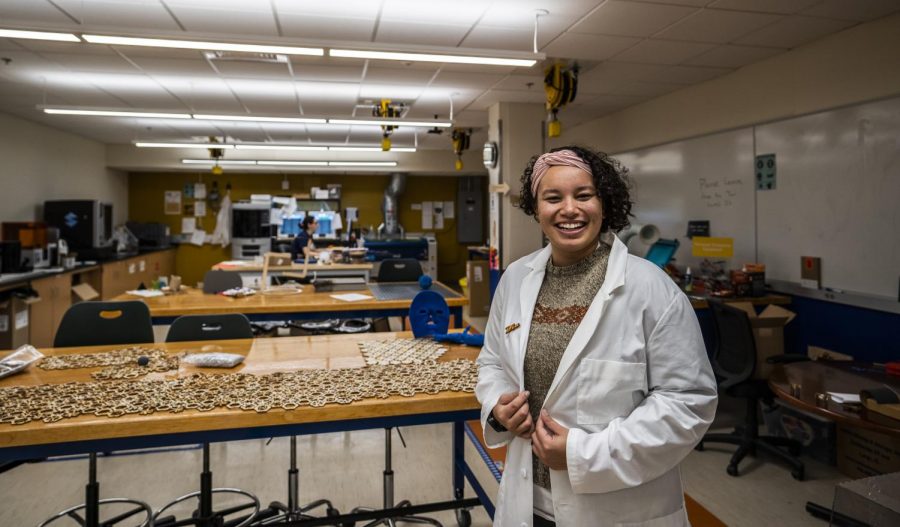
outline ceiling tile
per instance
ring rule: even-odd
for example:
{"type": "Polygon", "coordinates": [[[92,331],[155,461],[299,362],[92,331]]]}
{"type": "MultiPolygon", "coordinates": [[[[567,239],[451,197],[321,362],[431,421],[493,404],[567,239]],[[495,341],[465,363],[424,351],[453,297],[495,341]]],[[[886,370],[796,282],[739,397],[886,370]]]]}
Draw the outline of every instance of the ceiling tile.
{"type": "Polygon", "coordinates": [[[286,63],[255,62],[251,61],[233,60],[213,60],[212,63],[222,76],[229,77],[249,77],[271,79],[277,79],[290,80],[290,71],[286,63]]]}
{"type": "Polygon", "coordinates": [[[215,76],[216,74],[206,61],[200,58],[190,59],[167,59],[144,57],[129,56],[128,58],[140,67],[141,71],[148,74],[155,75],[177,75],[204,76],[215,76]]]}
{"type": "Polygon", "coordinates": [[[785,49],[777,48],[733,45],[728,44],[718,46],[685,62],[686,65],[706,66],[728,68],[739,68],[744,66],[773,56],[782,53],[785,49]]]}
{"type": "Polygon", "coordinates": [[[362,65],[330,66],[326,66],[299,64],[293,64],[294,79],[303,80],[329,82],[359,82],[362,77],[363,71],[362,65]]]}
{"type": "Polygon", "coordinates": [[[384,98],[396,101],[413,101],[421,95],[425,86],[415,86],[399,84],[384,84],[364,82],[359,87],[359,99],[371,99],[375,100],[384,98]]]}
{"type": "MultiPolygon", "coordinates": [[[[652,3],[672,5],[676,5],[698,7],[703,7],[712,2],[714,0],[652,0],[652,3]]],[[[624,0],[631,2],[647,3],[649,0],[624,0]]]]}
{"type": "Polygon", "coordinates": [[[729,73],[734,70],[725,68],[707,67],[678,65],[676,66],[669,66],[662,81],[676,83],[693,84],[706,81],[723,75],[729,73]]]}
{"type": "Polygon", "coordinates": [[[802,14],[807,15],[858,21],[867,21],[882,17],[900,10],[900,3],[895,0],[855,0],[851,1],[841,0],[823,0],[820,4],[803,11],[802,14]]]}
{"type": "Polygon", "coordinates": [[[636,81],[625,84],[610,93],[613,95],[617,95],[632,96],[638,98],[652,98],[684,88],[686,84],[653,82],[636,81]]]}
{"type": "Polygon", "coordinates": [[[534,15],[536,9],[544,9],[550,11],[549,15],[541,16],[539,20],[539,27],[550,29],[560,28],[560,31],[570,26],[604,0],[572,0],[548,2],[547,0],[494,0],[481,18],[480,23],[489,26],[515,28],[532,30],[534,25],[534,15]]]}
{"type": "Polygon", "coordinates": [[[94,30],[118,31],[124,28],[131,28],[148,29],[156,31],[180,31],[175,21],[158,0],[55,0],[53,1],[81,22],[83,26],[80,30],[87,32],[94,30]]]}
{"type": "Polygon", "coordinates": [[[479,97],[468,106],[467,109],[481,110],[485,110],[492,105],[499,102],[545,103],[546,97],[543,91],[538,92],[522,91],[490,90],[479,97]]]}
{"type": "Polygon", "coordinates": [[[615,35],[638,37],[647,37],[697,11],[696,8],[691,7],[616,1],[611,0],[603,4],[589,15],[576,24],[570,31],[577,33],[615,35]]]}
{"type": "Polygon", "coordinates": [[[678,64],[714,47],[714,45],[688,42],[670,41],[648,39],[640,42],[614,57],[615,61],[633,62],[653,64],[678,64]]]}
{"type": "Polygon", "coordinates": [[[716,0],[707,6],[712,8],[780,14],[792,14],[820,3],[821,0],[716,0]]]}
{"type": "Polygon", "coordinates": [[[388,64],[400,66],[400,62],[393,61],[391,62],[380,62],[376,65],[373,61],[366,70],[364,81],[368,83],[391,83],[398,84],[405,83],[417,85],[424,87],[431,79],[437,71],[439,66],[436,64],[431,64],[429,69],[417,68],[389,67],[388,64]]]}
{"type": "Polygon", "coordinates": [[[369,0],[348,0],[332,1],[310,0],[273,0],[279,17],[289,14],[298,15],[331,17],[340,19],[349,15],[360,18],[368,18],[374,21],[378,14],[380,7],[380,2],[369,0]]]}
{"type": "MultiPolygon", "coordinates": [[[[479,24],[471,30],[462,43],[462,47],[469,48],[479,48],[529,52],[533,52],[533,30],[506,28],[479,24]]],[[[548,39],[544,38],[543,42],[539,40],[539,45],[544,45],[548,39]]]]}
{"type": "Polygon", "coordinates": [[[591,69],[585,71],[580,74],[580,82],[594,82],[598,79],[616,79],[620,81],[631,81],[640,80],[654,82],[664,82],[668,81],[668,73],[672,66],[654,65],[619,62],[605,62],[591,69]]]}
{"type": "Polygon", "coordinates": [[[659,38],[700,42],[728,43],[764,26],[778,21],[782,17],[777,15],[716,10],[707,9],[699,11],[695,14],[679,22],[656,35],[659,38]]]}
{"type": "Polygon", "coordinates": [[[426,2],[419,0],[384,0],[381,12],[381,21],[390,20],[413,23],[444,24],[451,20],[454,24],[471,26],[479,19],[486,9],[488,3],[481,0],[430,0],[426,2]]]}
{"type": "Polygon", "coordinates": [[[433,88],[466,89],[479,89],[484,90],[492,87],[503,79],[505,75],[491,72],[479,73],[449,71],[441,70],[429,86],[433,88]]]}
{"type": "Polygon", "coordinates": [[[213,5],[203,8],[195,6],[196,2],[177,2],[169,0],[167,4],[177,18],[188,32],[221,33],[226,33],[239,36],[262,36],[269,37],[278,36],[275,18],[268,2],[243,2],[239,5],[213,5]]]}
{"type": "Polygon", "coordinates": [[[391,20],[380,20],[375,40],[381,43],[412,44],[438,46],[457,46],[469,30],[469,26],[444,24],[422,24],[391,20]]]}
{"type": "Polygon", "coordinates": [[[107,55],[64,53],[43,53],[42,56],[48,60],[54,61],[64,68],[74,71],[133,74],[140,72],[132,64],[117,55],[111,56],[107,55]]]}
{"type": "Polygon", "coordinates": [[[541,50],[550,57],[581,59],[602,61],[610,58],[639,42],[640,38],[615,36],[582,34],[567,32],[541,50]]]}
{"type": "Polygon", "coordinates": [[[20,26],[26,28],[29,23],[33,23],[37,27],[46,29],[52,26],[69,24],[73,21],[49,2],[33,0],[3,0],[0,4],[0,19],[6,27],[20,26]]]}
{"type": "Polygon", "coordinates": [[[520,90],[524,91],[537,90],[542,90],[544,75],[539,74],[535,75],[509,75],[504,78],[493,88],[503,90],[520,90]]]}
{"type": "Polygon", "coordinates": [[[786,48],[793,48],[839,31],[855,24],[851,21],[802,16],[791,16],[740,38],[735,42],[743,44],[766,46],[774,46],[786,48]]]}
{"type": "Polygon", "coordinates": [[[324,39],[368,42],[371,38],[375,25],[375,18],[365,18],[353,16],[339,17],[315,16],[300,14],[282,14],[278,16],[285,37],[309,39],[324,39]]]}

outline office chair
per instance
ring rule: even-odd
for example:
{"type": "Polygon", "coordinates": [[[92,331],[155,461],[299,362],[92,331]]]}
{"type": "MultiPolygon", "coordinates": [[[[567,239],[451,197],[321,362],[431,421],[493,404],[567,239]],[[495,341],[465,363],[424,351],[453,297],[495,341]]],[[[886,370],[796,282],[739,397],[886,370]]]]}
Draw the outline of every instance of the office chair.
{"type": "MultiPolygon", "coordinates": [[[[202,464],[203,468],[200,477],[200,490],[179,497],[171,501],[158,510],[153,517],[153,526],[158,527],[169,527],[189,525],[200,527],[224,526],[245,527],[254,522],[260,510],[260,504],[257,497],[243,490],[234,488],[213,488],[210,466],[210,448],[208,443],[203,443],[202,464]],[[160,517],[164,512],[177,504],[197,497],[199,505],[190,518],[178,520],[173,516],[160,517]],[[213,494],[235,494],[249,498],[249,502],[218,510],[213,509],[213,494]],[[227,521],[225,517],[240,513],[248,509],[254,509],[249,515],[227,521]]],[[[175,342],[238,339],[253,339],[253,334],[249,320],[241,314],[182,316],[173,321],[166,338],[167,343],[175,342]]]]}
{"type": "MultiPolygon", "coordinates": [[[[66,311],[54,339],[54,347],[150,343],[154,341],[149,308],[141,301],[120,302],[83,302],[75,304],[66,311]]],[[[99,483],[97,479],[97,452],[89,452],[88,481],[85,487],[85,502],[63,510],[41,523],[38,527],[45,527],[64,517],[72,518],[82,527],[113,527],[142,512],[146,516],[140,527],[152,526],[153,509],[143,501],[127,498],[99,499],[99,483]],[[100,521],[100,506],[113,503],[137,506],[105,521],[100,521]],[[80,516],[79,511],[83,511],[84,517],[80,516]]]]}
{"type": "MultiPolygon", "coordinates": [[[[696,447],[702,451],[706,442],[734,444],[738,446],[727,467],[727,473],[732,476],[739,476],[738,465],[747,454],[756,455],[758,450],[782,460],[791,467],[793,478],[803,481],[805,472],[804,465],[797,457],[801,447],[799,443],[787,438],[760,435],[758,419],[759,401],[763,400],[771,406],[774,396],[765,380],[753,379],[757,358],[756,346],[751,324],[747,312],[719,301],[711,300],[709,304],[712,311],[717,340],[712,366],[717,378],[719,389],[732,396],[746,399],[746,409],[743,424],[738,426],[730,433],[707,433],[696,447]],[[779,447],[787,448],[786,452],[779,447]]],[[[790,355],[769,358],[769,362],[787,362],[793,360],[790,355]]]]}
{"type": "Polygon", "coordinates": [[[381,262],[377,278],[377,282],[416,282],[423,273],[421,266],[418,260],[410,258],[401,258],[399,259],[386,259],[381,262]]]}
{"type": "Polygon", "coordinates": [[[54,347],[73,347],[80,346],[153,343],[154,338],[149,308],[141,301],[106,302],[93,301],[76,303],[67,310],[63,317],[54,339],[54,347]]]}
{"type": "Polygon", "coordinates": [[[205,273],[203,281],[203,293],[208,294],[217,294],[229,289],[235,288],[239,288],[243,286],[243,282],[239,273],[234,271],[209,270],[205,273]]]}

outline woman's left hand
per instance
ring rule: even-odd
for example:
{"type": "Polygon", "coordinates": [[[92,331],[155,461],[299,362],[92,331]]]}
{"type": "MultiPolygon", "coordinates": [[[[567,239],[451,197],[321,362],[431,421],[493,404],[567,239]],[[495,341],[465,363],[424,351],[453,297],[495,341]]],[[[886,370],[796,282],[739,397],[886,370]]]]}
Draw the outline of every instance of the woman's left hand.
{"type": "Polygon", "coordinates": [[[537,421],[535,431],[532,435],[532,447],[535,454],[545,465],[554,470],[567,470],[566,445],[569,430],[552,419],[546,410],[542,410],[540,417],[537,421]]]}

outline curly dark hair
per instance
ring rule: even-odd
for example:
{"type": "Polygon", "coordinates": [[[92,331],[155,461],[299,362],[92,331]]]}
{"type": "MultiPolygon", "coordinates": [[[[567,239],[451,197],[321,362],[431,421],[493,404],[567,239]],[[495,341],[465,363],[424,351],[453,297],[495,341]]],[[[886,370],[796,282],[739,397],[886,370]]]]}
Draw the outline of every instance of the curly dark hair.
{"type": "MultiPolygon", "coordinates": [[[[615,159],[605,153],[581,146],[572,145],[551,149],[550,152],[557,152],[563,150],[569,150],[575,153],[591,167],[593,181],[602,202],[604,217],[600,232],[611,230],[616,233],[630,225],[629,216],[633,216],[631,210],[633,203],[629,192],[630,186],[627,175],[629,171],[615,159]]],[[[532,193],[531,184],[534,165],[539,156],[534,156],[530,160],[520,180],[522,187],[517,206],[527,214],[537,219],[537,197],[532,193]]]]}

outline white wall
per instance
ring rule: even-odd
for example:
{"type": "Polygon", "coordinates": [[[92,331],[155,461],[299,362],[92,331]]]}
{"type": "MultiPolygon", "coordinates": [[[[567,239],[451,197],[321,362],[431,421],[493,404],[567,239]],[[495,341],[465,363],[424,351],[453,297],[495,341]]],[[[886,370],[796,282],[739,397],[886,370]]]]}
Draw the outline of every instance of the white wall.
{"type": "Polygon", "coordinates": [[[28,221],[41,219],[43,201],[51,199],[96,199],[113,203],[115,224],[124,223],[127,218],[128,196],[127,174],[106,168],[106,148],[103,144],[0,112],[0,221],[28,221]]]}
{"type": "Polygon", "coordinates": [[[552,146],[573,143],[582,143],[615,153],[702,135],[888,97],[900,94],[900,14],[856,26],[774,57],[745,67],[724,76],[659,97],[564,131],[561,137],[552,141],[552,146]]]}

